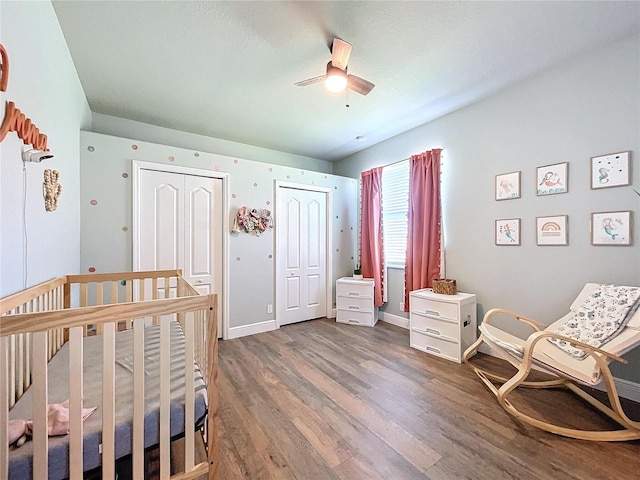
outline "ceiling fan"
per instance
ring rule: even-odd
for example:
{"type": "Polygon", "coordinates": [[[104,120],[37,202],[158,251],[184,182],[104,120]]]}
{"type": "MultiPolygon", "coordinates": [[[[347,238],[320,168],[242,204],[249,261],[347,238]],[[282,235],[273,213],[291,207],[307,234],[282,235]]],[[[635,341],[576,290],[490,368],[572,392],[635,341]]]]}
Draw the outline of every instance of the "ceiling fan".
{"type": "Polygon", "coordinates": [[[347,74],[347,67],[352,48],[352,45],[338,38],[334,38],[331,49],[332,57],[326,68],[326,74],[321,76],[315,77],[295,83],[296,86],[305,86],[324,81],[326,88],[330,91],[336,93],[348,88],[362,95],[366,95],[374,88],[374,84],[360,77],[351,74],[347,74]]]}

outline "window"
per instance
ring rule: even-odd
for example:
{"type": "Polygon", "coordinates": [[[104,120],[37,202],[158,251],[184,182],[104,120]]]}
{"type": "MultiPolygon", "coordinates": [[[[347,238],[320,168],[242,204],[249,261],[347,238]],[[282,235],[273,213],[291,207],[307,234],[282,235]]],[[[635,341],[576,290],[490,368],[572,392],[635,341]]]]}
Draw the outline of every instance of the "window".
{"type": "Polygon", "coordinates": [[[390,166],[384,167],[382,177],[382,198],[383,230],[385,262],[388,267],[404,268],[406,259],[407,223],[409,179],[409,160],[396,163],[390,166]]]}

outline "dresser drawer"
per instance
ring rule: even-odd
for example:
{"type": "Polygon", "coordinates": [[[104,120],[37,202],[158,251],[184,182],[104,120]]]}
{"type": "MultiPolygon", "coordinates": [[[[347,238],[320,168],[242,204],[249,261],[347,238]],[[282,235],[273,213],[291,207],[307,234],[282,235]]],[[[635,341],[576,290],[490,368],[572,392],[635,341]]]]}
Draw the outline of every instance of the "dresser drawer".
{"type": "Polygon", "coordinates": [[[444,321],[458,322],[458,305],[455,303],[442,302],[416,296],[410,296],[410,308],[411,312],[429,316],[434,318],[438,318],[444,321]]]}
{"type": "Polygon", "coordinates": [[[460,333],[460,326],[458,322],[454,323],[450,321],[445,321],[419,313],[413,312],[411,314],[411,328],[414,330],[419,331],[437,336],[446,336],[458,340],[460,333]]]}
{"type": "Polygon", "coordinates": [[[346,310],[338,309],[336,321],[342,323],[357,325],[362,325],[371,326],[375,325],[377,318],[377,312],[367,312],[346,310]]]}
{"type": "Polygon", "coordinates": [[[459,362],[460,350],[460,346],[458,342],[453,341],[449,341],[443,338],[438,338],[412,330],[410,334],[410,339],[411,347],[419,349],[431,354],[443,357],[454,361],[459,362]]]}
{"type": "Polygon", "coordinates": [[[338,281],[336,289],[336,294],[338,297],[342,296],[352,298],[372,298],[373,289],[372,286],[367,283],[359,282],[360,283],[350,282],[342,282],[338,281]]]}
{"type": "Polygon", "coordinates": [[[373,311],[373,298],[357,297],[353,296],[351,297],[339,295],[337,297],[337,308],[340,309],[354,311],[362,311],[369,312],[373,311]]]}

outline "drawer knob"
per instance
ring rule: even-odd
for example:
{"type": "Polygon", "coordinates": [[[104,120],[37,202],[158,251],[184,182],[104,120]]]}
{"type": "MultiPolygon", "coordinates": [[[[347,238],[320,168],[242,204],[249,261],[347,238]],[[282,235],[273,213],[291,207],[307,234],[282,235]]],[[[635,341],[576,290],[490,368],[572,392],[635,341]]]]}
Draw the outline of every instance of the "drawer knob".
{"type": "Polygon", "coordinates": [[[347,307],[351,310],[360,310],[360,307],[356,305],[350,305],[347,307]]]}
{"type": "Polygon", "coordinates": [[[426,350],[435,352],[436,353],[441,353],[439,348],[434,347],[430,346],[426,346],[426,350]]]}
{"type": "Polygon", "coordinates": [[[357,292],[348,292],[348,295],[351,296],[359,296],[359,293],[357,292]]]}
{"type": "Polygon", "coordinates": [[[429,328],[428,327],[425,329],[427,333],[429,333],[440,336],[441,335],[440,331],[439,331],[435,329],[429,328]]]}
{"type": "Polygon", "coordinates": [[[440,316],[440,314],[439,312],[434,310],[430,310],[426,309],[425,312],[428,315],[436,316],[440,316]]]}

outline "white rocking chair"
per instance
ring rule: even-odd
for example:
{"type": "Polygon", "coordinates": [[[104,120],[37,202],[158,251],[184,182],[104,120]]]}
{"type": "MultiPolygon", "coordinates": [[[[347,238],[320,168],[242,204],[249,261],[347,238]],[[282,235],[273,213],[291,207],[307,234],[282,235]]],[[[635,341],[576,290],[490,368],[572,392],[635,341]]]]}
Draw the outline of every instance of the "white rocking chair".
{"type": "Polygon", "coordinates": [[[464,363],[471,367],[498,399],[499,404],[508,412],[524,422],[549,432],[577,439],[599,441],[622,441],[640,439],[640,422],[629,419],[622,408],[611,372],[608,365],[612,360],[627,363],[621,356],[640,344],[640,309],[638,309],[620,333],[599,349],[554,333],[584,302],[600,284],[587,283],[571,306],[571,312],[549,326],[513,312],[501,309],[493,309],[487,312],[480,327],[480,337],[464,354],[464,363]],[[562,427],[530,416],[516,409],[506,397],[519,386],[533,388],[552,388],[565,387],[620,424],[623,429],[606,431],[598,430],[593,431],[562,427]],[[505,378],[475,367],[469,360],[483,342],[506,353],[505,358],[518,370],[512,378],[505,378]],[[527,324],[535,330],[525,341],[492,325],[492,318],[500,314],[507,315],[527,324]],[[554,337],[565,341],[589,354],[583,359],[577,359],[546,340],[554,337]],[[577,383],[593,387],[604,382],[611,407],[604,404],[580,388],[577,383]],[[544,381],[526,381],[533,365],[556,378],[544,381]]]}

